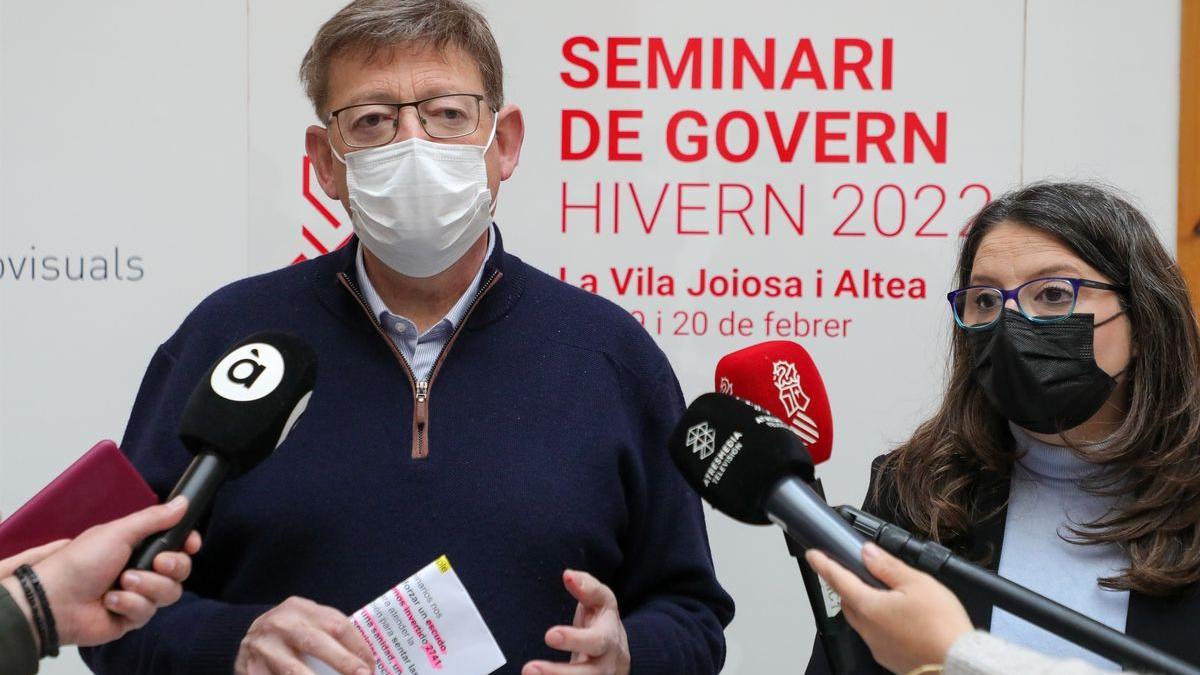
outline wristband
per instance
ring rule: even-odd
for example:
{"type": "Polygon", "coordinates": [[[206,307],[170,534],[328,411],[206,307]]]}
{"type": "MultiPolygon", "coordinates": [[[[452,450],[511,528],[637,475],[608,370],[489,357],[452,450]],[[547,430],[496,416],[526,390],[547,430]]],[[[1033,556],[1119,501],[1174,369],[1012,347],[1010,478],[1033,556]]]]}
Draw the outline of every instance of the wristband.
{"type": "Polygon", "coordinates": [[[18,567],[13,574],[18,579],[30,607],[41,644],[41,652],[39,657],[57,657],[59,653],[59,639],[53,614],[40,580],[32,568],[28,564],[18,567]]]}

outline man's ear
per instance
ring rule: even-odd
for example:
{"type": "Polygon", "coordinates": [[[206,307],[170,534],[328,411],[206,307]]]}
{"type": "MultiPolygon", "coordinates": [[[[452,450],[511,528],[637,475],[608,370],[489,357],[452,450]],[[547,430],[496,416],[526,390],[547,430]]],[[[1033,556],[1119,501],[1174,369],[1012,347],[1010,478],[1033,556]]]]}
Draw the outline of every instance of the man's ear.
{"type": "Polygon", "coordinates": [[[494,144],[498,152],[499,158],[500,180],[507,180],[514,172],[518,164],[524,133],[524,125],[522,112],[517,106],[509,104],[503,107],[497,114],[497,124],[494,144]]]}
{"type": "Polygon", "coordinates": [[[328,139],[328,130],[324,127],[317,125],[307,127],[305,138],[306,152],[316,172],[319,184],[329,198],[340,201],[341,197],[338,188],[333,163],[339,160],[333,157],[333,152],[328,139]]]}

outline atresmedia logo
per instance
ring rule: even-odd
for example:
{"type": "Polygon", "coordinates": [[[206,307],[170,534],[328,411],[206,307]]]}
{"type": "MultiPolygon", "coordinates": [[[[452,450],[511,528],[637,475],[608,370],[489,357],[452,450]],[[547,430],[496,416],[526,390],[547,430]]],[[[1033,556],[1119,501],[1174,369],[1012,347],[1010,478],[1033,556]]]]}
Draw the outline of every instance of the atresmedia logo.
{"type": "Polygon", "coordinates": [[[142,256],[124,253],[119,246],[114,246],[110,252],[87,254],[68,252],[56,252],[50,253],[39,250],[36,245],[32,245],[23,253],[9,253],[0,251],[0,282],[139,282],[145,275],[142,256]]]}

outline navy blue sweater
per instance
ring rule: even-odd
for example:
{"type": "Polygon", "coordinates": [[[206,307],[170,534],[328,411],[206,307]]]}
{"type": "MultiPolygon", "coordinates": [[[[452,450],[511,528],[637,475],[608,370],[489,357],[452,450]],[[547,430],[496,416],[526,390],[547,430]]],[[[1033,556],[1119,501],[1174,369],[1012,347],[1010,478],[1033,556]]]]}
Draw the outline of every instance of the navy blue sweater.
{"type": "Polygon", "coordinates": [[[725,657],[723,630],[733,616],[733,603],[714,577],[701,506],[671,463],[665,441],[684,408],[680,389],[667,359],[636,321],[615,305],[543,274],[503,251],[499,242],[484,271],[484,291],[437,363],[422,398],[408,369],[357,293],[353,270],[355,244],[314,260],[227,286],[205,300],[151,359],[122,446],[159,495],[167,494],[192,459],[176,436],[182,405],[204,372],[232,342],[256,330],[286,330],[308,341],[319,354],[319,374],[313,398],[302,421],[275,453],[250,473],[224,485],[204,526],[205,542],[182,600],[115,644],[81,651],[94,672],[111,674],[230,673],[240,641],[255,618],[293,594],[351,613],[442,554],[448,555],[508,660],[501,672],[516,673],[533,658],[566,659],[542,642],[550,625],[571,623],[575,602],[560,583],[563,568],[586,569],[615,590],[628,636],[634,673],[718,673],[725,657]]]}

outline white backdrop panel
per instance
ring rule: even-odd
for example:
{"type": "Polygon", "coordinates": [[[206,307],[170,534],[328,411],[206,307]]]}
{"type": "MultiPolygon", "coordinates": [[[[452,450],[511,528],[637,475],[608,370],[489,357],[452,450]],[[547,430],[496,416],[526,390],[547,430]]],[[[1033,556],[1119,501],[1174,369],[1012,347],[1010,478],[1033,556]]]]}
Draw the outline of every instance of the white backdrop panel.
{"type": "Polygon", "coordinates": [[[1023,180],[1032,180],[1045,177],[1100,179],[1128,192],[1157,225],[1169,250],[1175,250],[1177,216],[1180,5],[1176,0],[1155,0],[1137,3],[1078,0],[1033,0],[1029,1],[1023,180]]]}
{"type": "MultiPolygon", "coordinates": [[[[166,3],[154,1],[45,3],[5,1],[0,7],[0,330],[0,506],[9,514],[100,438],[120,438],[141,376],[153,352],[204,294],[246,273],[246,226],[245,7],[239,3],[166,3]]],[[[47,675],[87,672],[71,649],[63,657],[42,665],[47,675]]]]}

